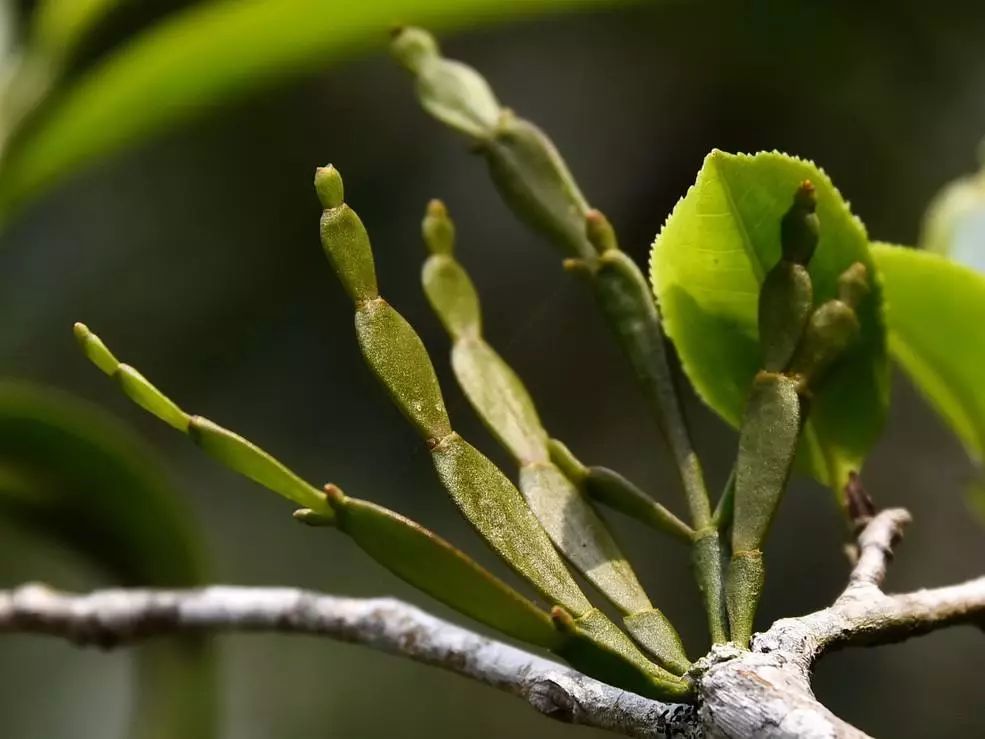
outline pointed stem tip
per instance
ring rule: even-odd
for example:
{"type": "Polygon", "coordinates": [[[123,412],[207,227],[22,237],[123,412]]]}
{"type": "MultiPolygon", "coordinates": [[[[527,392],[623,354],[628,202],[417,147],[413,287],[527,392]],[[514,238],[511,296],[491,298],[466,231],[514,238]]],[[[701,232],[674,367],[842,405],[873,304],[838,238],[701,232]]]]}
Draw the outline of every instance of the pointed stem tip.
{"type": "Polygon", "coordinates": [[[397,60],[410,71],[415,73],[427,59],[437,57],[439,53],[438,44],[432,35],[422,29],[414,27],[399,27],[392,30],[391,35],[391,51],[397,60]]]}
{"type": "Polygon", "coordinates": [[[612,250],[618,249],[618,244],[616,234],[610,222],[602,212],[596,209],[590,209],[585,213],[586,234],[589,241],[599,254],[612,250]]]}
{"type": "Polygon", "coordinates": [[[315,187],[323,208],[328,209],[339,207],[344,201],[344,190],[342,178],[339,172],[332,164],[317,168],[314,181],[315,187]]]}
{"type": "Polygon", "coordinates": [[[440,199],[432,199],[427,206],[425,217],[422,223],[422,234],[427,249],[430,254],[452,254],[454,250],[455,232],[454,224],[450,218],[445,204],[440,199]]]}

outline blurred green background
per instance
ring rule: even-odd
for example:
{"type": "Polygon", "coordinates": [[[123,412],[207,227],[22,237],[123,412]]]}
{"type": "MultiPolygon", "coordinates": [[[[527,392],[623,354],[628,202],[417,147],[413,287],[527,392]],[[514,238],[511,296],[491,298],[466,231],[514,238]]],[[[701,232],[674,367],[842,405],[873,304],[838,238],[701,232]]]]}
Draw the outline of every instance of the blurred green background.
{"type": "MultiPolygon", "coordinates": [[[[71,322],[82,319],[182,405],[252,438],[313,481],[330,481],[421,520],[502,573],[446,498],[433,476],[428,454],[364,368],[353,338],[351,308],[319,249],[313,167],[332,161],[346,176],[347,194],[373,235],[382,290],[420,332],[435,359],[455,425],[498,461],[507,461],[470,412],[447,367],[447,341],[421,294],[419,221],[428,198],[444,197],[458,225],[460,254],[484,297],[488,338],[529,384],[547,426],[587,461],[618,468],[679,511],[684,509],[675,475],[623,361],[580,283],[562,275],[556,255],[514,221],[465,145],[418,110],[408,78],[384,52],[385,27],[373,49],[316,74],[295,76],[84,170],[16,215],[0,238],[0,373],[55,385],[108,408],[156,448],[205,536],[211,576],[220,583],[292,585],[361,596],[392,594],[450,615],[379,568],[341,535],[296,525],[285,502],[214,465],[184,439],[137,410],[79,355],[71,335],[71,322]]],[[[562,150],[589,199],[618,224],[624,248],[642,263],[658,229],[712,147],[735,151],[778,149],[814,159],[825,168],[877,239],[914,244],[925,205],[942,184],[974,167],[974,148],[985,129],[985,9],[944,3],[905,7],[879,3],[667,3],[603,6],[443,34],[444,49],[484,71],[504,103],[542,125],[562,150]]],[[[223,636],[219,640],[223,737],[592,736],[594,731],[550,723],[519,701],[444,673],[356,647],[303,637],[223,636]]],[[[898,375],[889,427],[863,474],[877,504],[908,506],[916,520],[890,574],[889,587],[900,590],[948,583],[979,574],[985,561],[985,529],[972,517],[961,494],[972,472],[959,445],[898,375]]],[[[818,667],[815,692],[838,714],[876,736],[985,736],[981,674],[985,641],[972,629],[953,629],[901,645],[830,655],[818,667]]],[[[0,735],[7,737],[116,737],[127,732],[133,652],[82,651],[51,639],[17,636],[0,640],[0,735]]],[[[759,624],[827,605],[845,581],[844,529],[828,492],[801,478],[792,485],[767,550],[771,568],[759,624]]],[[[653,599],[678,625],[692,654],[704,651],[703,620],[684,549],[614,515],[612,519],[653,599]]],[[[0,588],[34,580],[84,590],[110,581],[67,550],[0,519],[0,588]]],[[[158,18],[193,3],[155,0],[125,8],[91,40],[69,74],[77,74],[158,18]]],[[[690,397],[688,408],[711,484],[723,483],[735,449],[735,435],[690,397]]]]}

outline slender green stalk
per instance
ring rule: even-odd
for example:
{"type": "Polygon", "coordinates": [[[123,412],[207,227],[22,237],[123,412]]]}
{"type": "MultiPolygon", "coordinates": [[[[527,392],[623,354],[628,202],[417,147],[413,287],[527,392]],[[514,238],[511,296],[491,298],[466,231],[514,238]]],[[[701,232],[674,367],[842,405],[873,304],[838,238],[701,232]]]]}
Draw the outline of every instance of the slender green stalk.
{"type": "MultiPolygon", "coordinates": [[[[82,324],[76,324],[75,334],[87,357],[121,386],[122,391],[152,414],[189,436],[201,448],[224,465],[300,505],[294,517],[313,526],[331,526],[349,535],[364,551],[396,575],[457,610],[508,635],[554,651],[578,669],[641,694],[664,699],[687,699],[691,692],[691,684],[647,662],[629,640],[597,609],[591,609],[577,618],[556,606],[549,615],[441,538],[403,516],[375,504],[347,496],[335,485],[326,486],[324,492],[316,489],[262,449],[242,437],[206,419],[188,414],[134,369],[118,362],[102,341],[82,324]]],[[[160,710],[178,697],[169,695],[154,703],[154,711],[160,710]]]]}
{"type": "Polygon", "coordinates": [[[632,636],[664,666],[680,675],[691,666],[676,630],[659,610],[654,608],[608,528],[575,483],[558,468],[549,456],[547,435],[529,393],[518,376],[482,337],[479,298],[467,273],[453,255],[454,227],[441,201],[431,201],[423,225],[423,237],[430,253],[422,272],[423,287],[430,302],[452,339],[452,367],[465,395],[489,429],[516,460],[519,468],[519,488],[558,551],[624,614],[624,624],[632,636]]]}
{"type": "Polygon", "coordinates": [[[650,290],[639,268],[619,250],[613,229],[600,213],[591,209],[568,168],[548,137],[532,124],[501,108],[488,84],[474,69],[442,57],[434,38],[420,29],[408,28],[395,35],[392,52],[415,77],[417,94],[423,107],[437,119],[471,139],[487,161],[493,180],[505,201],[523,221],[552,241],[569,258],[568,264],[583,270],[588,276],[601,311],[627,356],[675,459],[696,531],[694,563],[699,586],[703,595],[713,642],[725,641],[726,630],[717,529],[711,525],[711,507],[700,464],[693,447],[667,357],[660,319],[650,290]]]}
{"type": "MultiPolygon", "coordinates": [[[[501,557],[545,597],[568,612],[576,629],[599,647],[616,651],[652,683],[651,692],[683,690],[680,678],[647,660],[631,641],[600,611],[592,606],[573,579],[523,495],[492,462],[453,431],[430,358],[414,328],[379,295],[370,238],[356,213],[345,203],[342,178],[332,166],[318,169],[314,183],[324,209],[321,220],[321,241],[327,257],[354,304],[357,337],[364,359],[393,401],[425,441],[442,484],[474,528],[501,557]]],[[[464,299],[460,291],[452,299],[464,299]]]]}
{"type": "Polygon", "coordinates": [[[690,543],[694,537],[694,530],[673,513],[618,472],[602,466],[584,466],[564,444],[555,438],[548,441],[549,453],[555,464],[592,499],[682,541],[690,543]]]}
{"type": "Polygon", "coordinates": [[[733,467],[727,480],[713,514],[712,520],[713,524],[721,531],[727,528],[731,525],[734,509],[735,477],[735,468],[733,467]]]}

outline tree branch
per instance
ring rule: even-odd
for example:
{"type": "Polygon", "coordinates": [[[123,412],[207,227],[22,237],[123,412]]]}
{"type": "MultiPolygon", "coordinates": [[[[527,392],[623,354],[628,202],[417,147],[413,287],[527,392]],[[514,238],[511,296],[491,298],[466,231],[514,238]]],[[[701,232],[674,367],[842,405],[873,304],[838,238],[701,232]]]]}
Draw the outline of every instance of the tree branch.
{"type": "Polygon", "coordinates": [[[41,585],[26,585],[0,594],[0,632],[41,633],[65,638],[75,643],[106,648],[133,643],[148,637],[172,633],[234,631],[288,633],[318,635],[359,644],[449,670],[525,699],[538,711],[555,719],[641,737],[698,735],[695,707],[650,700],[608,685],[555,662],[480,635],[430,615],[413,606],[391,598],[358,599],[329,596],[296,589],[217,586],[185,591],[112,589],[81,595],[58,592],[41,585]]]}
{"type": "Polygon", "coordinates": [[[104,590],[85,595],[64,594],[36,584],[0,592],[0,633],[42,633],[107,648],[162,634],[225,631],[272,632],[320,635],[364,645],[446,669],[523,698],[540,712],[553,718],[637,737],[688,736],[792,738],[865,737],[862,732],[839,719],[815,699],[809,686],[812,663],[826,651],[848,645],[888,643],[956,623],[985,623],[985,576],[957,585],[890,596],[880,590],[893,548],[910,516],[897,508],[873,516],[858,535],[859,556],[844,592],[832,606],[804,616],[780,620],[754,638],[751,652],[720,644],[692,670],[698,698],[697,705],[671,704],[646,699],[600,682],[557,663],[475,633],[393,599],[350,599],[287,588],[212,587],[182,591],[140,590],[104,590]]]}
{"type": "Polygon", "coordinates": [[[809,685],[812,665],[824,652],[851,644],[880,644],[903,640],[911,636],[958,623],[985,619],[985,576],[959,585],[899,595],[885,595],[880,588],[894,549],[911,517],[904,509],[888,509],[866,519],[857,537],[858,557],[845,590],[832,606],[800,617],[777,620],[767,631],[754,637],[751,653],[736,655],[727,648],[712,650],[711,665],[701,679],[704,724],[718,727],[724,736],[744,736],[825,739],[866,737],[864,733],[835,716],[815,698],[809,685]]]}

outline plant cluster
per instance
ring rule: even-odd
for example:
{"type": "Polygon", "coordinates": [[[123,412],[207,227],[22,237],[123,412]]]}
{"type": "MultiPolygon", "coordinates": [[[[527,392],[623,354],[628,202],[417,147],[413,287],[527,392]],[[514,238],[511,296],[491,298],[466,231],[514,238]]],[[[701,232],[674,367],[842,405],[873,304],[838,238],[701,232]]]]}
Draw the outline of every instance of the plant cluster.
{"type": "MultiPolygon", "coordinates": [[[[712,643],[748,644],[765,578],[762,547],[793,468],[798,465],[835,489],[839,502],[881,427],[889,397],[881,287],[866,233],[824,174],[810,163],[775,153],[734,156],[714,151],[654,242],[650,282],[619,246],[615,228],[587,200],[555,147],[541,129],[501,106],[485,79],[472,68],[442,56],[431,34],[405,27],[392,37],[393,54],[413,76],[418,98],[425,111],[464,136],[484,158],[497,189],[517,216],[561,251],[566,269],[583,277],[634,372],[676,463],[688,510],[687,522],[612,469],[582,463],[564,443],[546,430],[522,381],[484,337],[478,292],[455,253],[455,228],[443,202],[431,201],[423,220],[423,290],[450,338],[453,374],[476,412],[517,464],[516,482],[454,430],[428,353],[414,328],[381,296],[369,234],[345,199],[342,177],[332,165],[317,169],[314,186],[323,208],[319,233],[327,258],[353,304],[358,345],[368,366],[423,441],[442,485],[484,541],[534,589],[547,609],[497,578],[436,534],[401,515],[330,485],[317,489],[253,443],[205,418],[189,415],[133,368],[120,362],[83,323],[74,330],[87,356],[135,402],[191,439],[213,458],[300,505],[294,516],[309,525],[335,527],[398,576],[451,607],[516,639],[550,650],[589,675],[651,697],[686,701],[692,694],[689,658],[673,625],[650,600],[596,506],[616,509],[689,546],[712,643]],[[672,337],[686,372],[702,398],[740,430],[733,473],[714,507],[692,441],[667,353],[665,331],[672,337]],[[578,571],[618,614],[610,619],[579,587],[568,568],[578,571]]],[[[894,247],[879,247],[890,265],[899,260],[894,247]]]]}

